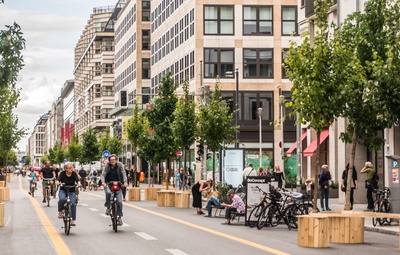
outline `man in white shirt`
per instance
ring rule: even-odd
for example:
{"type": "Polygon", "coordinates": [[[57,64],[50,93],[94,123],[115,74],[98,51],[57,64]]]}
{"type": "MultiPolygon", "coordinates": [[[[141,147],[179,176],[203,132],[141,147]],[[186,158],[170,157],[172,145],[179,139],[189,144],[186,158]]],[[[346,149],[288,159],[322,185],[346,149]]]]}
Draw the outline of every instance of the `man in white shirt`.
{"type": "Polygon", "coordinates": [[[255,170],[254,171],[253,166],[251,162],[243,171],[243,179],[246,179],[247,176],[257,176],[257,174],[255,170]]]}

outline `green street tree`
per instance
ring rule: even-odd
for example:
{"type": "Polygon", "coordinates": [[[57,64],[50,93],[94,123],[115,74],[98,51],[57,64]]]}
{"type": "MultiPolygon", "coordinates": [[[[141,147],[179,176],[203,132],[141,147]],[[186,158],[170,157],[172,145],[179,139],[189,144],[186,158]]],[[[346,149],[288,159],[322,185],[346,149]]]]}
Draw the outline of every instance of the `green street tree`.
{"type": "Polygon", "coordinates": [[[49,151],[48,159],[50,160],[51,164],[58,164],[61,168],[61,163],[63,163],[66,155],[66,151],[64,149],[61,144],[61,142],[56,142],[52,149],[50,150],[49,151]]]}
{"type": "Polygon", "coordinates": [[[108,126],[105,131],[101,134],[99,142],[99,147],[100,153],[104,151],[105,150],[109,150],[111,154],[115,154],[118,155],[122,153],[122,147],[123,145],[121,141],[115,136],[111,137],[110,134],[110,130],[108,126]]]}
{"type": "Polygon", "coordinates": [[[92,161],[98,160],[100,151],[99,150],[98,141],[94,130],[91,126],[83,133],[82,138],[82,145],[81,156],[82,162],[87,163],[90,165],[90,170],[91,168],[92,161]]]}
{"type": "Polygon", "coordinates": [[[163,77],[159,87],[158,96],[154,98],[151,104],[151,108],[146,110],[146,115],[154,131],[152,135],[153,141],[157,143],[156,150],[156,154],[155,158],[159,159],[158,163],[163,160],[167,160],[167,167],[170,172],[170,164],[169,160],[174,157],[177,150],[172,131],[171,125],[174,120],[174,113],[178,99],[175,92],[177,85],[174,81],[170,72],[169,72],[163,77]]]}
{"type": "MultiPolygon", "coordinates": [[[[141,144],[138,150],[138,156],[142,159],[148,161],[150,165],[149,167],[148,176],[147,175],[148,180],[152,177],[154,177],[154,174],[152,170],[152,166],[157,162],[161,160],[159,156],[160,154],[158,153],[157,146],[159,146],[159,143],[155,138],[153,130],[150,127],[149,121],[145,118],[143,123],[144,127],[144,132],[140,139],[140,144],[141,144]]],[[[148,181],[149,187],[150,185],[150,181],[149,181],[148,181]]]]}
{"type": "MultiPolygon", "coordinates": [[[[183,152],[184,165],[185,173],[187,168],[186,163],[187,162],[186,153],[190,148],[191,144],[193,144],[195,138],[196,122],[196,116],[195,109],[196,105],[192,96],[189,96],[189,82],[187,76],[183,85],[183,90],[184,94],[182,98],[180,98],[175,109],[174,114],[174,120],[172,123],[172,129],[173,135],[175,139],[175,143],[183,152]]],[[[185,181],[185,174],[181,176],[183,184],[185,181]]],[[[185,185],[182,185],[183,189],[184,189],[185,185]]]]}
{"type": "Polygon", "coordinates": [[[209,150],[213,152],[213,180],[215,180],[215,164],[216,152],[220,150],[221,144],[226,143],[234,136],[235,132],[238,132],[238,127],[233,125],[234,116],[235,112],[230,113],[230,108],[226,101],[221,98],[219,86],[219,80],[215,84],[214,91],[212,92],[210,104],[200,105],[198,114],[196,136],[201,143],[206,145],[209,150]]]}
{"type": "Polygon", "coordinates": [[[82,146],[79,142],[78,136],[74,134],[70,142],[67,146],[67,150],[66,154],[69,161],[74,162],[79,161],[81,153],[82,147],[82,146]]]}
{"type": "Polygon", "coordinates": [[[25,159],[25,165],[28,166],[30,165],[31,161],[31,160],[30,156],[26,156],[25,159]]]}
{"type": "Polygon", "coordinates": [[[11,150],[8,155],[8,160],[7,160],[9,165],[11,165],[15,166],[19,164],[18,160],[17,162],[17,157],[14,151],[12,150],[11,150]]]}
{"type": "MultiPolygon", "coordinates": [[[[336,77],[337,73],[332,68],[333,62],[338,61],[335,58],[335,46],[330,39],[332,30],[335,29],[335,25],[328,26],[328,20],[329,4],[324,0],[317,0],[315,3],[315,18],[314,23],[318,28],[315,33],[314,40],[311,42],[308,34],[302,35],[302,41],[300,45],[293,41],[290,43],[290,47],[285,64],[287,74],[293,85],[292,90],[292,102],[287,103],[287,106],[292,106],[294,114],[299,113],[298,124],[306,124],[317,132],[316,164],[315,167],[315,182],[314,197],[317,197],[317,190],[320,168],[320,161],[319,157],[320,147],[320,133],[329,126],[341,112],[345,97],[342,92],[343,84],[337,83],[338,77],[336,77]]],[[[313,208],[314,213],[317,209],[316,199],[315,198],[313,208]]]]}
{"type": "MultiPolygon", "coordinates": [[[[136,103],[134,108],[133,111],[132,117],[128,120],[127,133],[128,138],[131,143],[132,147],[134,151],[135,155],[137,155],[138,147],[142,146],[141,145],[141,138],[145,135],[145,131],[149,129],[148,125],[147,128],[145,122],[148,121],[143,115],[142,113],[139,113],[139,109],[137,103],[136,103]]],[[[135,184],[137,180],[136,181],[137,175],[133,174],[133,180],[135,184]]],[[[139,166],[139,161],[138,157],[136,157],[137,161],[135,165],[136,165],[137,169],[139,166]]]]}
{"type": "Polygon", "coordinates": [[[44,154],[40,159],[42,165],[46,164],[45,163],[48,159],[48,157],[46,153],[44,153],[44,154]]]}
{"type": "Polygon", "coordinates": [[[341,80],[345,85],[342,92],[347,98],[342,116],[347,118],[347,127],[346,132],[340,134],[340,139],[346,143],[351,143],[350,162],[347,183],[345,210],[350,210],[350,185],[353,181],[352,174],[357,143],[359,143],[372,151],[381,149],[385,139],[376,133],[392,126],[399,120],[400,99],[395,95],[399,95],[400,67],[399,44],[399,35],[400,29],[396,23],[400,19],[399,8],[399,1],[374,0],[366,2],[364,11],[350,14],[337,31],[333,40],[336,48],[337,53],[334,69],[337,74],[342,76],[341,80]]]}

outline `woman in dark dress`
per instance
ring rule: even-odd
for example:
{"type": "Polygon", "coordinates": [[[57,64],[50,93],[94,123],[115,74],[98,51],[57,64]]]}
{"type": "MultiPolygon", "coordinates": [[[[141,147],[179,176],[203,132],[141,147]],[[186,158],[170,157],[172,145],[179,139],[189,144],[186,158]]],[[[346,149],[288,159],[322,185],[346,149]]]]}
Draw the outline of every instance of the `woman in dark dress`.
{"type": "Polygon", "coordinates": [[[197,214],[200,215],[204,214],[204,212],[202,210],[202,202],[201,193],[204,191],[210,192],[212,188],[212,183],[214,182],[210,179],[209,179],[205,181],[203,180],[201,180],[194,185],[193,186],[192,188],[193,202],[192,206],[196,208],[197,214]]]}

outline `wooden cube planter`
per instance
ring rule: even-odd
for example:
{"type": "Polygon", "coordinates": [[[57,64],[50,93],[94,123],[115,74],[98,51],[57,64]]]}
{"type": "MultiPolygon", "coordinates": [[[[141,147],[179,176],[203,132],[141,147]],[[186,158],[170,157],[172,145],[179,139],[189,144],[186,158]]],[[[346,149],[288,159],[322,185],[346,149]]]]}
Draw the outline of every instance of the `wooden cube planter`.
{"type": "Polygon", "coordinates": [[[141,201],[141,188],[135,187],[128,189],[128,200],[131,201],[141,201]]]}
{"type": "Polygon", "coordinates": [[[10,199],[10,195],[9,188],[7,187],[0,187],[0,201],[9,201],[10,199]]]}
{"type": "Polygon", "coordinates": [[[190,200],[190,196],[191,192],[187,191],[176,191],[175,194],[175,207],[178,208],[189,208],[190,200]]]}

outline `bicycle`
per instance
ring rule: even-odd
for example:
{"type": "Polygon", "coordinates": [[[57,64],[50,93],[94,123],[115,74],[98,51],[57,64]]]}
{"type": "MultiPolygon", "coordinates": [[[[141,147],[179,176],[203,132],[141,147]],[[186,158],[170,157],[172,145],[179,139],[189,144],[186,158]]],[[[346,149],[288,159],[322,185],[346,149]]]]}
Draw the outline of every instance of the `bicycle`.
{"type": "Polygon", "coordinates": [[[47,202],[47,206],[49,207],[50,206],[51,194],[51,185],[53,181],[53,178],[43,178],[43,182],[47,182],[46,190],[46,194],[45,198],[47,202]]]}
{"type": "MultiPolygon", "coordinates": [[[[388,187],[384,187],[383,190],[376,190],[376,200],[374,204],[373,212],[377,212],[390,213],[390,203],[389,199],[390,195],[390,190],[388,187]]],[[[377,226],[377,222],[381,226],[386,223],[386,224],[390,224],[391,220],[390,218],[379,218],[373,217],[372,220],[373,226],[377,226]]]]}
{"type": "Polygon", "coordinates": [[[118,208],[117,191],[120,191],[122,186],[121,182],[115,181],[107,183],[109,188],[110,188],[111,192],[110,203],[111,201],[110,208],[110,215],[109,213],[112,222],[112,226],[114,231],[117,232],[118,226],[119,224],[117,212],[118,212],[118,208]]]}
{"type": "Polygon", "coordinates": [[[257,225],[259,217],[261,213],[268,204],[269,204],[267,200],[269,199],[269,195],[257,186],[254,188],[257,188],[262,194],[261,200],[259,204],[254,207],[253,208],[250,213],[248,219],[248,226],[251,228],[255,227],[257,225]]]}
{"type": "Polygon", "coordinates": [[[30,184],[30,190],[29,194],[33,197],[34,197],[34,194],[36,185],[36,181],[32,180],[30,184]]]}
{"type": "Polygon", "coordinates": [[[65,188],[66,192],[66,201],[64,204],[64,209],[62,214],[63,224],[64,222],[64,227],[63,227],[66,234],[69,235],[71,227],[72,215],[72,205],[70,199],[70,189],[75,189],[76,187],[76,185],[70,185],[60,184],[65,188]]]}
{"type": "Polygon", "coordinates": [[[93,190],[96,191],[98,190],[98,181],[96,176],[95,178],[91,178],[90,181],[89,186],[89,190],[95,189],[93,190]]]}

